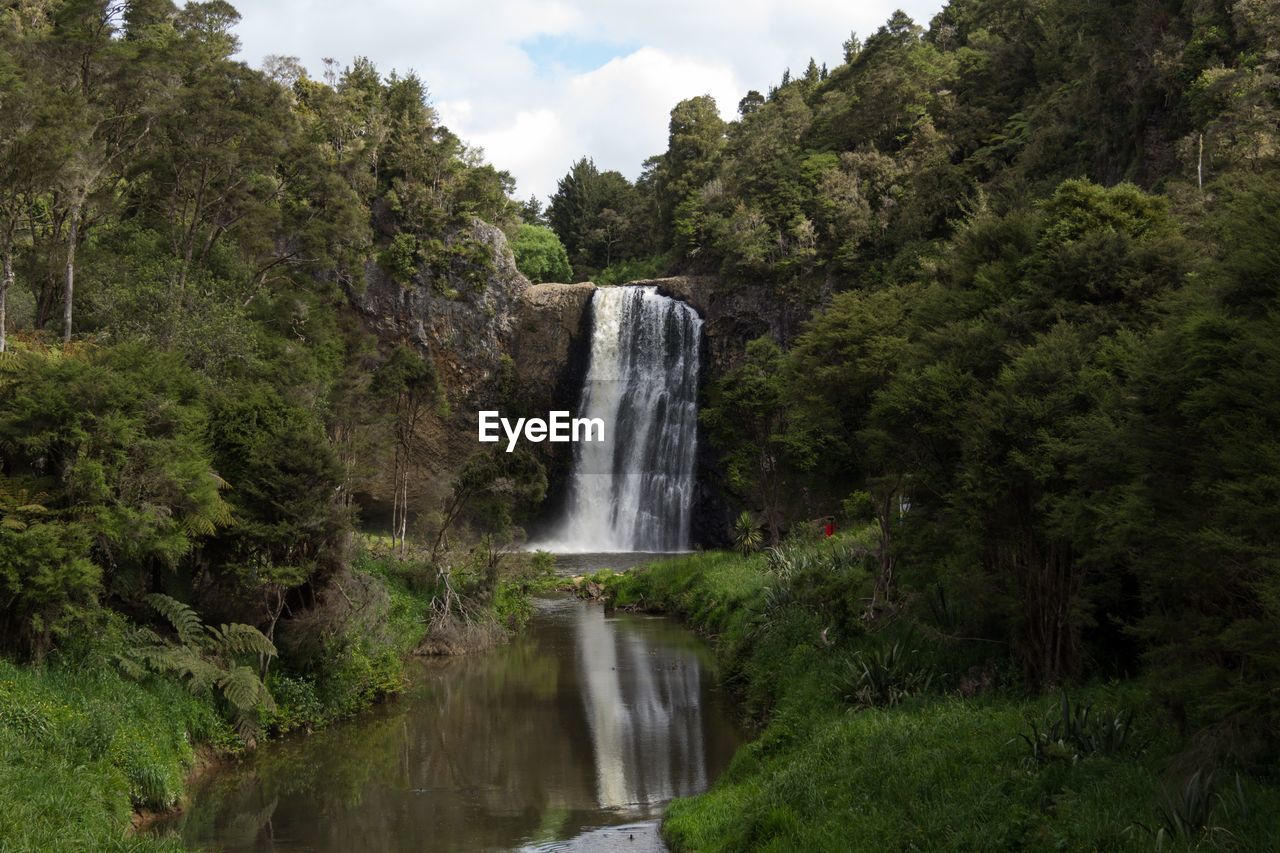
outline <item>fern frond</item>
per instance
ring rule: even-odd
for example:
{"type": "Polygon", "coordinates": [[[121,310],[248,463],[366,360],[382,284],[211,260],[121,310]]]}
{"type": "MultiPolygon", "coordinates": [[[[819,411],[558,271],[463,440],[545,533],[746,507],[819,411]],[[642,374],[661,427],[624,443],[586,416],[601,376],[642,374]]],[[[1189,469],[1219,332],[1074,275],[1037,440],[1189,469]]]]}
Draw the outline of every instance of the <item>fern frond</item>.
{"type": "Polygon", "coordinates": [[[210,630],[214,641],[214,653],[229,655],[254,654],[275,657],[278,651],[273,643],[257,628],[246,624],[235,623],[228,625],[223,625],[220,630],[210,630]]]}
{"type": "Polygon", "coordinates": [[[206,631],[202,620],[193,608],[166,595],[159,593],[155,593],[147,596],[148,603],[173,626],[183,644],[204,648],[207,642],[206,631]]]}
{"type": "Polygon", "coordinates": [[[260,730],[256,715],[252,713],[241,712],[237,714],[234,724],[237,733],[246,744],[252,749],[255,743],[260,730]]]}
{"type": "Polygon", "coordinates": [[[232,706],[242,711],[254,710],[264,697],[269,700],[269,694],[255,671],[250,667],[241,665],[231,668],[220,675],[218,683],[223,695],[232,706]]]}
{"type": "Polygon", "coordinates": [[[216,497],[212,505],[203,507],[183,517],[181,523],[186,533],[195,536],[208,536],[214,534],[218,528],[228,526],[233,520],[230,504],[216,497]]]}
{"type": "Polygon", "coordinates": [[[138,658],[122,654],[116,656],[116,662],[123,673],[129,678],[136,680],[143,678],[149,671],[144,661],[138,658]]]}

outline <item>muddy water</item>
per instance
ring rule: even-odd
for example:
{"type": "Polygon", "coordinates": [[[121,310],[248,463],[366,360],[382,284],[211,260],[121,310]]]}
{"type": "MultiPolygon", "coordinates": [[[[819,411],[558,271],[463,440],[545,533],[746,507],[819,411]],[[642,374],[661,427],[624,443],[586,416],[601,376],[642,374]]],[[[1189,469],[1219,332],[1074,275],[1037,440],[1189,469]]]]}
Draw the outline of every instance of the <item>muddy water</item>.
{"type": "Polygon", "coordinates": [[[671,798],[703,791],[727,763],[740,739],[716,683],[708,650],[687,630],[666,618],[626,615],[606,616],[599,605],[564,597],[543,599],[527,632],[511,645],[485,654],[415,663],[414,688],[398,701],[312,736],[267,744],[241,765],[205,776],[193,791],[192,803],[171,828],[190,846],[214,850],[327,851],[377,850],[430,851],[533,850],[661,850],[656,821],[671,798]]]}

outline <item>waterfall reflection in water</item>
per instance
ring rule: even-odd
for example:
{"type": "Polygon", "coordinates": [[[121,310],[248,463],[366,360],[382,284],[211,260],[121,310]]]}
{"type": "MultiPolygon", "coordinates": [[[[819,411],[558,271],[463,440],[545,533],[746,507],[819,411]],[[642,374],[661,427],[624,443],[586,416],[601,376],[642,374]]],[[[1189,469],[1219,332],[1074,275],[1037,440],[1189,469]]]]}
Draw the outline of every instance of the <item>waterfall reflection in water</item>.
{"type": "Polygon", "coordinates": [[[240,765],[206,775],[194,786],[192,804],[169,825],[193,846],[231,850],[501,850],[533,845],[559,850],[594,850],[630,825],[639,849],[653,849],[657,837],[650,822],[672,797],[701,791],[726,764],[739,740],[714,681],[707,651],[695,637],[671,620],[623,615],[607,618],[598,605],[560,598],[542,601],[527,633],[508,647],[464,658],[423,662],[410,694],[373,712],[313,735],[266,744],[240,765]]]}
{"type": "Polygon", "coordinates": [[[703,676],[699,657],[692,653],[657,656],[642,636],[615,631],[595,607],[581,610],[577,623],[577,644],[585,704],[595,760],[598,805],[615,809],[660,802],[701,790],[706,786],[705,753],[699,699],[703,676]]]}

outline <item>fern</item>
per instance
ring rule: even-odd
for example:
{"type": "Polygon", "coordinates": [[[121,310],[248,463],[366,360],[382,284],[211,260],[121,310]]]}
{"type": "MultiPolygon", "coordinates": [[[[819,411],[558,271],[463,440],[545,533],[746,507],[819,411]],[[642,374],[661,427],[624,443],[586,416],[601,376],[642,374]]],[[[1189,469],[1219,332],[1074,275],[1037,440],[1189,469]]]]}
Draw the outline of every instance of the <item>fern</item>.
{"type": "Polygon", "coordinates": [[[129,636],[125,651],[116,656],[121,671],[132,678],[141,678],[148,672],[175,673],[195,695],[217,694],[229,708],[237,730],[246,743],[252,745],[258,729],[258,710],[275,711],[274,700],[255,669],[239,660],[249,655],[268,660],[278,654],[275,645],[254,626],[236,623],[214,628],[207,626],[192,607],[167,595],[154,594],[147,597],[149,603],[173,628],[177,635],[177,642],[166,640],[147,628],[137,628],[129,636]]]}
{"type": "Polygon", "coordinates": [[[162,593],[147,596],[148,603],[171,624],[177,633],[180,641],[185,645],[202,647],[206,644],[205,629],[202,621],[196,611],[188,605],[162,593]]]}
{"type": "Polygon", "coordinates": [[[276,649],[269,639],[254,627],[242,624],[222,625],[221,630],[211,631],[215,644],[227,654],[250,654],[262,656],[275,656],[276,649]]]}
{"type": "Polygon", "coordinates": [[[0,527],[18,532],[25,531],[34,518],[48,515],[51,511],[42,503],[49,498],[47,493],[37,491],[15,478],[6,478],[0,475],[0,527]]]}

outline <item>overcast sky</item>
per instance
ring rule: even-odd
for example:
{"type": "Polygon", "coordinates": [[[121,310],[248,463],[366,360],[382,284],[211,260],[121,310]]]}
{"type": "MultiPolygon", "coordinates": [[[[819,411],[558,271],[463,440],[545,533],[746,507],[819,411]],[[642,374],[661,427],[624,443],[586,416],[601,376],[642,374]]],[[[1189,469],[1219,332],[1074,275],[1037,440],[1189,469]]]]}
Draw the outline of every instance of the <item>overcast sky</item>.
{"type": "Polygon", "coordinates": [[[321,76],[324,56],[346,65],[354,56],[367,55],[382,72],[415,70],[426,84],[444,123],[469,143],[483,147],[487,160],[517,176],[517,195],[547,197],[575,159],[589,154],[602,169],[616,169],[634,180],[644,159],[665,149],[668,113],[679,99],[702,94],[714,95],[725,118],[733,117],[739,99],[749,88],[763,91],[788,68],[801,73],[811,56],[834,67],[840,61],[843,42],[853,30],[864,36],[882,25],[898,7],[926,26],[942,0],[622,0],[452,0],[239,0],[241,58],[257,67],[266,55],[298,56],[314,78],[321,76]]]}

